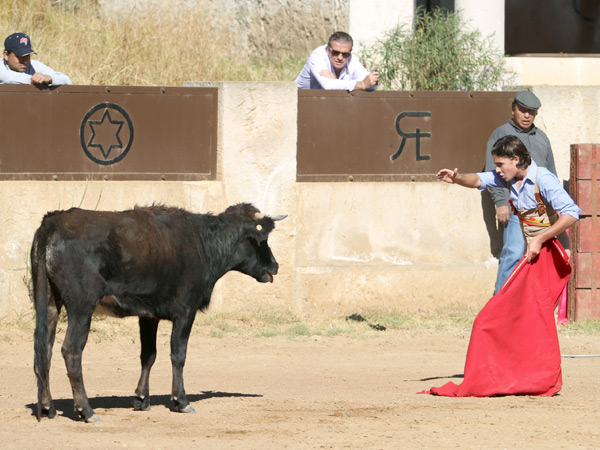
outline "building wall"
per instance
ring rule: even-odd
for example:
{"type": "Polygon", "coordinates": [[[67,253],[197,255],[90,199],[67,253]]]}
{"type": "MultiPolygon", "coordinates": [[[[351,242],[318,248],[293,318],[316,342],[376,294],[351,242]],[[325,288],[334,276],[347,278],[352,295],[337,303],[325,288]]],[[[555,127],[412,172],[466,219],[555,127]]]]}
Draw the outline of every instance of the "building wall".
{"type": "Polygon", "coordinates": [[[514,74],[513,82],[520,85],[551,86],[600,86],[600,78],[598,74],[600,70],[600,58],[593,55],[551,55],[541,56],[505,57],[507,69],[514,74]]]}
{"type": "Polygon", "coordinates": [[[463,18],[469,27],[476,29],[485,37],[490,36],[494,44],[494,47],[498,50],[500,54],[504,54],[505,32],[504,28],[505,22],[505,15],[504,0],[488,0],[484,2],[476,0],[455,0],[455,10],[461,12],[463,18]]]}
{"type": "Polygon", "coordinates": [[[374,43],[376,39],[382,37],[383,32],[399,25],[411,26],[413,20],[415,7],[415,0],[373,0],[369,1],[361,0],[350,0],[348,12],[349,18],[349,33],[352,35],[355,42],[355,47],[359,49],[374,43]]]}
{"type": "MultiPolygon", "coordinates": [[[[231,204],[247,200],[268,214],[288,214],[288,218],[278,223],[269,241],[281,267],[274,284],[260,284],[241,274],[229,273],[217,285],[211,306],[215,310],[271,309],[311,316],[343,315],[366,309],[392,309],[404,311],[431,311],[448,307],[479,307],[491,296],[498,262],[493,258],[484,220],[480,192],[434,182],[296,183],[297,90],[293,82],[266,83],[216,82],[189,84],[196,86],[214,86],[219,87],[218,180],[197,182],[133,181],[62,182],[58,181],[0,181],[0,221],[3,231],[0,237],[0,317],[23,314],[32,310],[28,294],[29,270],[29,250],[34,232],[46,211],[79,206],[90,209],[119,210],[156,202],[185,208],[195,212],[220,212],[231,204]]],[[[600,87],[533,87],[543,105],[537,120],[545,126],[554,149],[560,179],[567,180],[569,176],[569,144],[600,141],[600,87]]]]}
{"type": "MultiPolygon", "coordinates": [[[[297,92],[294,83],[226,83],[192,83],[192,85],[220,87],[218,180],[213,182],[57,182],[0,181],[0,221],[3,231],[0,241],[0,317],[29,311],[29,250],[34,232],[46,211],[78,206],[90,209],[118,210],[156,202],[186,208],[194,212],[219,212],[237,201],[251,201],[268,214],[289,214],[272,235],[271,244],[282,268],[273,285],[261,285],[239,274],[228,274],[217,286],[213,299],[214,309],[277,308],[309,315],[343,314],[361,308],[394,308],[402,310],[431,310],[451,305],[480,306],[491,294],[497,268],[483,220],[480,193],[435,183],[295,183],[295,171],[297,92]]],[[[231,0],[210,3],[220,11],[214,18],[225,26],[240,24],[239,45],[267,52],[288,45],[302,45],[307,48],[322,43],[333,29],[347,29],[359,42],[368,42],[389,26],[412,21],[413,0],[309,0],[305,2],[231,0]]],[[[553,147],[560,179],[569,178],[569,144],[600,142],[600,89],[598,79],[598,58],[563,57],[507,58],[508,67],[515,73],[515,84],[530,87],[539,96],[543,104],[535,124],[546,130],[553,147]]],[[[456,5],[485,34],[495,31],[499,40],[504,28],[499,19],[502,0],[489,1],[483,11],[474,0],[457,0],[456,5]]],[[[106,13],[129,11],[151,5],[154,0],[102,0],[106,13]]]]}

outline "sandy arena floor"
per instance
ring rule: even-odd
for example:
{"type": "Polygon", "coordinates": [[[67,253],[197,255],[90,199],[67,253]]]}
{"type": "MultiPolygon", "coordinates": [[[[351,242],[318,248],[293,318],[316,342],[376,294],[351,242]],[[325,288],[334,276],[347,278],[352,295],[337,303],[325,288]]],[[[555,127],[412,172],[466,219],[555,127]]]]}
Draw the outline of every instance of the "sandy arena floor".
{"type": "MultiPolygon", "coordinates": [[[[171,378],[167,329],[159,336],[159,355],[151,376],[152,409],[148,412],[133,412],[131,405],[139,371],[136,329],[117,330],[117,337],[91,336],[84,354],[84,378],[92,406],[103,421],[95,424],[82,423],[72,412],[72,396],[59,348],[56,344],[50,381],[59,416],[37,423],[34,414],[36,387],[32,365],[32,343],[28,332],[0,340],[0,384],[1,444],[4,449],[70,448],[100,449],[113,448],[154,449],[193,448],[224,449],[291,449],[504,448],[598,448],[600,444],[600,399],[597,393],[600,358],[563,358],[564,387],[558,396],[551,398],[520,397],[455,399],[421,395],[416,392],[452,380],[460,382],[469,333],[420,331],[388,331],[366,335],[363,339],[340,337],[257,338],[240,336],[217,338],[196,334],[191,337],[185,373],[186,390],[197,414],[180,414],[171,411],[169,397],[171,378]]],[[[560,335],[562,354],[600,354],[598,335],[560,335]]]]}

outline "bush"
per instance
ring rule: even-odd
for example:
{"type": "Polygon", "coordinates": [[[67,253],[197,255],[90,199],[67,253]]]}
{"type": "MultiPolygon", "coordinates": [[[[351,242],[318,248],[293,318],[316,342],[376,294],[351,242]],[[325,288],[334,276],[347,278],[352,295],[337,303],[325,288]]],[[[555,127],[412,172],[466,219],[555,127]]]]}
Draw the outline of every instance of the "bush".
{"type": "Polygon", "coordinates": [[[380,75],[379,84],[382,89],[458,91],[473,90],[498,90],[506,77],[503,57],[493,46],[491,36],[484,39],[479,31],[469,31],[459,12],[447,13],[438,8],[430,13],[421,8],[417,12],[414,29],[405,25],[401,25],[385,33],[383,38],[377,40],[375,44],[360,53],[365,67],[378,69],[380,75]]]}

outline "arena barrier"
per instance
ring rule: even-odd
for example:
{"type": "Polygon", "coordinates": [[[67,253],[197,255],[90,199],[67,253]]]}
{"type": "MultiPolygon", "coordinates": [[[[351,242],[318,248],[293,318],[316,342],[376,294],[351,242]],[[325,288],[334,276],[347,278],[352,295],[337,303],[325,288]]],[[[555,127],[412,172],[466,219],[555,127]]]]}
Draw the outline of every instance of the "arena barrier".
{"type": "Polygon", "coordinates": [[[350,94],[338,91],[307,90],[298,92],[298,181],[435,181],[435,175],[440,167],[459,167],[466,172],[482,171],[485,163],[485,153],[480,152],[493,129],[507,120],[515,92],[399,92],[393,91],[367,92],[361,91],[350,94]]]}
{"type": "Polygon", "coordinates": [[[0,180],[135,180],[215,180],[216,168],[217,89],[192,89],[169,87],[97,86],[61,86],[54,89],[39,90],[31,86],[3,85],[0,89],[2,100],[1,115],[4,127],[0,180]]]}
{"type": "MultiPolygon", "coordinates": [[[[312,316],[344,315],[368,310],[433,311],[482,307],[492,293],[497,267],[491,235],[496,223],[487,222],[480,192],[430,181],[438,166],[458,160],[460,169],[478,170],[483,164],[485,140],[493,128],[509,118],[511,92],[495,93],[491,106],[484,106],[484,94],[448,93],[448,99],[417,93],[307,93],[299,93],[294,83],[189,82],[183,88],[66,86],[44,92],[31,87],[0,86],[3,144],[0,148],[0,210],[3,232],[0,242],[0,317],[30,313],[28,256],[34,231],[47,211],[78,206],[88,209],[119,210],[157,202],[198,212],[219,212],[235,202],[252,202],[266,214],[289,214],[270,236],[270,245],[281,266],[273,284],[262,285],[240,274],[229,274],[216,285],[211,310],[274,310],[312,316]],[[126,112],[133,127],[133,139],[123,130],[129,120],[108,104],[117,105],[126,112]],[[121,155],[130,140],[128,153],[110,165],[92,160],[87,152],[104,162],[121,155]],[[469,105],[462,114],[457,106],[462,100],[469,105]],[[492,120],[480,125],[485,117],[496,117],[492,120]],[[445,123],[455,116],[457,124],[445,123]]],[[[569,143],[600,141],[594,126],[576,128],[582,118],[596,124],[598,113],[585,103],[599,91],[541,87],[534,90],[544,105],[535,123],[545,127],[553,145],[560,178],[569,179],[569,143]],[[558,106],[568,104],[581,113],[576,116],[560,114],[558,106]]]]}

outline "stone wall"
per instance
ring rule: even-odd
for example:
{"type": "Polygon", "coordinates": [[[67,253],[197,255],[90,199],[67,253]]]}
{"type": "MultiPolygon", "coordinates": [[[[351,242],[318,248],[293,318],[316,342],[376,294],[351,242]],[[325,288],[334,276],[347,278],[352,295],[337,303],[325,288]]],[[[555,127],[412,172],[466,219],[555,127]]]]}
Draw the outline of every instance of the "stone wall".
{"type": "Polygon", "coordinates": [[[235,51],[250,52],[260,58],[297,53],[307,52],[324,43],[335,30],[348,30],[349,22],[348,13],[350,0],[269,0],[265,1],[243,0],[99,0],[103,13],[109,15],[134,14],[147,8],[158,7],[176,12],[198,7],[206,10],[206,14],[211,16],[211,23],[216,29],[233,36],[235,51]]]}

